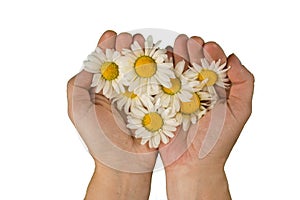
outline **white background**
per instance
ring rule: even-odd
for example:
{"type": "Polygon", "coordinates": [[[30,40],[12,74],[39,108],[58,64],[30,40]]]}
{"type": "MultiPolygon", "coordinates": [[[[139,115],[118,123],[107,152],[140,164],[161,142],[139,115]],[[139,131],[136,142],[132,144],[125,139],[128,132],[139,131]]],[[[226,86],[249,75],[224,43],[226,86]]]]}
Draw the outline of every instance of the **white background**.
{"type": "MultiPolygon", "coordinates": [[[[195,1],[187,0],[178,2],[157,0],[147,1],[67,1],[3,0],[0,4],[0,124],[0,199],[10,200],[14,199],[49,200],[82,200],[93,171],[93,161],[82,144],[76,131],[67,117],[66,84],[69,78],[78,72],[84,59],[94,48],[102,32],[109,28],[119,32],[143,28],[164,28],[180,33],[185,33],[189,36],[200,35],[207,41],[214,40],[220,44],[228,55],[234,52],[256,77],[252,116],[245,127],[227,163],[226,168],[233,200],[300,199],[299,187],[300,175],[299,155],[300,151],[299,120],[299,44],[299,8],[296,0],[274,1],[195,1]]],[[[150,200],[166,200],[163,170],[161,170],[153,174],[152,190],[150,200]]]]}

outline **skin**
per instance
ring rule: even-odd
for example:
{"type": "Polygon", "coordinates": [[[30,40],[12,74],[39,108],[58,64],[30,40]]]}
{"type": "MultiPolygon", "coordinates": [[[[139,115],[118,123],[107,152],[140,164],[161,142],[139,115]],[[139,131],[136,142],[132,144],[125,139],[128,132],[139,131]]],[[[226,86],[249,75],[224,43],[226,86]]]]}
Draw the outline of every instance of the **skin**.
{"type": "MultiPolygon", "coordinates": [[[[174,48],[168,47],[168,55],[173,57],[174,65],[183,59],[187,62],[200,64],[200,59],[206,57],[209,61],[221,59],[222,63],[226,62],[232,68],[227,72],[232,84],[231,90],[223,91],[218,91],[223,100],[215,106],[215,110],[226,110],[225,121],[220,137],[213,149],[203,158],[199,160],[199,154],[206,134],[210,124],[214,123],[211,119],[211,112],[205,115],[199,122],[198,126],[191,128],[187,134],[181,134],[178,130],[176,136],[169,144],[160,146],[159,151],[165,166],[168,199],[208,199],[231,199],[224,168],[227,159],[243,127],[251,113],[251,109],[254,79],[251,73],[243,66],[235,55],[226,56],[220,46],[214,42],[204,42],[201,38],[196,36],[189,38],[185,35],[179,35],[174,44],[174,48]]],[[[95,161],[95,171],[88,187],[85,199],[149,199],[151,177],[157,154],[157,149],[149,149],[147,145],[140,145],[140,141],[127,134],[125,130],[119,128],[113,117],[110,102],[101,94],[95,94],[90,86],[93,74],[83,71],[68,81],[68,113],[71,120],[85,141],[95,161]],[[121,155],[114,147],[132,153],[133,156],[121,155]],[[130,166],[141,166],[135,172],[131,170],[130,166]],[[108,160],[101,154],[103,151],[110,155],[108,160]],[[99,140],[104,140],[100,145],[92,145],[99,140]],[[102,130],[104,137],[96,138],[102,130]],[[100,124],[102,129],[100,130],[96,124],[100,124]],[[102,139],[107,138],[109,142],[102,139]],[[125,171],[121,169],[130,169],[125,171]]],[[[114,48],[119,51],[124,48],[128,48],[134,39],[142,46],[145,39],[141,34],[132,35],[125,33],[117,34],[113,31],[105,31],[97,44],[101,49],[114,48]]]]}
{"type": "MultiPolygon", "coordinates": [[[[225,199],[223,200],[231,199],[224,170],[224,166],[229,155],[243,128],[251,113],[252,98],[254,85],[254,77],[241,63],[237,57],[233,54],[227,57],[221,47],[216,42],[209,42],[205,43],[201,38],[197,37],[188,38],[184,35],[179,35],[175,43],[173,52],[180,52],[184,59],[192,63],[200,64],[200,58],[206,57],[209,61],[221,59],[221,63],[226,63],[232,68],[227,72],[232,84],[230,90],[218,92],[222,99],[214,108],[214,110],[226,111],[225,119],[218,119],[218,116],[212,116],[218,120],[224,120],[220,136],[216,144],[208,155],[199,160],[199,153],[203,144],[204,138],[211,123],[216,122],[211,120],[212,112],[209,112],[199,121],[198,126],[190,128],[187,134],[178,134],[169,145],[161,145],[160,149],[160,153],[165,166],[165,170],[167,181],[167,191],[168,199],[176,200],[177,199],[225,199]],[[182,153],[178,151],[178,146],[183,146],[187,146],[187,150],[182,153]],[[175,155],[180,157],[175,159],[175,155]],[[180,135],[186,135],[185,137],[180,135]]],[[[174,57],[175,64],[183,59],[178,55],[174,57]]]]}
{"type": "MultiPolygon", "coordinates": [[[[150,191],[150,185],[152,172],[157,156],[157,151],[149,148],[147,145],[141,145],[139,140],[127,134],[124,130],[120,129],[113,116],[111,106],[111,102],[101,94],[95,94],[93,90],[90,86],[93,74],[83,71],[69,80],[67,88],[68,98],[68,113],[71,120],[85,141],[91,154],[95,161],[95,171],[88,187],[85,200],[106,199],[148,199],[150,191]],[[100,132],[103,131],[103,136],[99,138],[100,132]],[[99,144],[92,146],[96,141],[99,144]],[[137,168],[129,168],[132,166],[137,166],[137,168]],[[100,125],[101,129],[97,126],[100,125]],[[105,154],[100,153],[105,152],[105,154]],[[145,154],[148,156],[143,156],[145,154]]],[[[133,36],[127,33],[122,33],[118,35],[113,31],[106,31],[101,37],[97,46],[103,50],[108,49],[115,49],[119,51],[124,48],[128,48],[132,42],[133,36]]],[[[136,35],[139,41],[143,41],[142,35],[136,35]]]]}

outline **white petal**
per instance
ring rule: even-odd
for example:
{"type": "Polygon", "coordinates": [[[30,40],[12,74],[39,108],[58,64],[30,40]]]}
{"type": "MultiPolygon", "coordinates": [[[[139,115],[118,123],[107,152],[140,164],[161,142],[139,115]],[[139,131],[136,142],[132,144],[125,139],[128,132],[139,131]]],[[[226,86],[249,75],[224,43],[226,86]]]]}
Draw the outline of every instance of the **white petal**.
{"type": "Polygon", "coordinates": [[[91,73],[99,73],[100,71],[101,64],[96,63],[89,61],[84,61],[84,70],[91,73]]]}
{"type": "Polygon", "coordinates": [[[102,48],[101,50],[98,46],[92,54],[94,56],[98,58],[101,62],[102,63],[106,61],[107,59],[105,55],[102,50],[102,48]]]}
{"type": "Polygon", "coordinates": [[[145,104],[146,107],[150,107],[150,105],[154,105],[153,104],[151,100],[150,96],[147,95],[147,94],[143,94],[145,95],[142,95],[140,99],[144,106],[145,104]]]}
{"type": "Polygon", "coordinates": [[[150,138],[142,138],[141,143],[143,145],[144,145],[148,142],[150,138]]]}
{"type": "Polygon", "coordinates": [[[125,91],[124,85],[123,84],[119,84],[119,88],[121,93],[124,93],[125,91]]]}
{"type": "Polygon", "coordinates": [[[129,119],[128,117],[128,123],[137,125],[142,123],[141,120],[141,119],[134,118],[130,117],[129,119]]]}
{"type": "Polygon", "coordinates": [[[106,56],[108,60],[109,61],[113,61],[113,58],[112,60],[113,56],[113,50],[111,49],[106,49],[106,56]]]}
{"type": "Polygon", "coordinates": [[[123,98],[119,100],[115,100],[117,101],[117,108],[120,110],[122,110],[122,108],[126,102],[127,102],[125,98],[123,98]]]}
{"type": "MultiPolygon", "coordinates": [[[[165,57],[165,59],[167,55],[164,53],[166,53],[166,49],[159,49],[155,51],[153,55],[150,54],[150,57],[151,55],[154,60],[155,60],[159,57],[165,57]]],[[[163,62],[165,60],[164,58],[163,62]]]]}
{"type": "Polygon", "coordinates": [[[161,75],[160,74],[156,74],[155,76],[159,83],[165,87],[169,88],[173,87],[172,86],[171,82],[169,78],[165,78],[161,75]]]}
{"type": "Polygon", "coordinates": [[[117,61],[120,56],[121,56],[119,52],[118,51],[114,51],[112,58],[112,62],[113,60],[115,63],[116,59],[117,61]]]}
{"type": "Polygon", "coordinates": [[[195,71],[200,72],[202,69],[203,68],[199,65],[195,63],[193,63],[193,68],[194,66],[195,71]]]}
{"type": "Polygon", "coordinates": [[[89,55],[87,59],[92,62],[94,63],[98,63],[100,66],[102,62],[102,60],[101,60],[93,53],[89,55]]]}
{"type": "Polygon", "coordinates": [[[173,100],[173,105],[175,109],[176,112],[180,110],[180,102],[178,98],[179,97],[174,97],[173,100]]]}
{"type": "Polygon", "coordinates": [[[171,138],[175,137],[173,136],[175,135],[171,132],[170,131],[164,130],[164,134],[171,138]]]}
{"type": "Polygon", "coordinates": [[[182,61],[178,62],[175,68],[175,70],[178,74],[179,75],[183,73],[185,62],[183,59],[182,61]]]}
{"type": "Polygon", "coordinates": [[[154,148],[153,145],[154,147],[153,141],[153,137],[149,139],[149,143],[148,143],[150,148],[154,148]]]}
{"type": "Polygon", "coordinates": [[[105,84],[105,80],[101,79],[100,78],[98,85],[98,87],[96,89],[96,93],[97,93],[101,92],[99,91],[102,90],[105,84]]]}
{"type": "Polygon", "coordinates": [[[95,93],[98,93],[102,90],[101,85],[98,85],[96,88],[95,93]]]}
{"type": "Polygon", "coordinates": [[[109,80],[109,85],[108,90],[105,96],[109,99],[114,96],[114,92],[110,81],[109,80]]]}
{"type": "Polygon", "coordinates": [[[170,141],[169,140],[165,135],[166,134],[160,133],[161,139],[164,144],[166,144],[170,141]]]}
{"type": "Polygon", "coordinates": [[[204,58],[203,58],[200,60],[201,62],[202,67],[207,67],[208,63],[206,59],[204,58]]]}
{"type": "Polygon", "coordinates": [[[140,127],[134,124],[127,124],[126,127],[132,129],[138,129],[140,127]]]}
{"type": "Polygon", "coordinates": [[[161,98],[161,103],[163,107],[169,107],[170,103],[170,95],[166,94],[164,94],[161,98]]]}
{"type": "Polygon", "coordinates": [[[128,91],[130,92],[134,92],[132,91],[136,90],[136,85],[138,85],[138,80],[134,80],[134,81],[129,84],[131,85],[128,85],[128,91]]]}
{"type": "Polygon", "coordinates": [[[114,81],[111,81],[112,86],[117,93],[120,93],[119,87],[116,81],[112,80],[114,81]]]}
{"type": "Polygon", "coordinates": [[[174,118],[169,119],[165,120],[165,124],[167,125],[174,126],[175,127],[179,125],[177,120],[174,118]]]}
{"type": "Polygon", "coordinates": [[[171,131],[176,131],[176,127],[168,125],[164,125],[163,128],[164,130],[171,131]]]}
{"type": "Polygon", "coordinates": [[[152,47],[153,45],[153,37],[150,35],[149,35],[146,40],[145,43],[146,46],[147,44],[147,47],[152,47]]]}
{"type": "Polygon", "coordinates": [[[193,80],[197,78],[198,74],[199,73],[196,73],[192,70],[188,70],[184,72],[183,75],[185,77],[190,78],[188,79],[193,79],[193,80]]]}
{"type": "Polygon", "coordinates": [[[182,102],[190,102],[193,95],[192,92],[187,92],[189,91],[181,90],[183,91],[179,91],[181,92],[177,94],[179,98],[182,102]]]}
{"type": "Polygon", "coordinates": [[[195,115],[193,115],[192,114],[191,119],[192,124],[195,124],[197,121],[197,119],[195,115]]]}
{"type": "Polygon", "coordinates": [[[181,113],[177,113],[176,115],[176,119],[179,124],[181,124],[183,119],[182,116],[182,114],[181,113]]]}
{"type": "Polygon", "coordinates": [[[141,109],[133,108],[131,112],[132,112],[132,114],[139,118],[143,118],[145,115],[146,114],[142,112],[141,109]]]}
{"type": "Polygon", "coordinates": [[[156,134],[154,137],[153,142],[154,146],[153,144],[153,147],[156,148],[159,146],[160,142],[160,134],[156,134]]]}
{"type": "Polygon", "coordinates": [[[183,130],[186,131],[189,129],[190,125],[190,120],[185,118],[184,117],[182,122],[183,124],[183,130]]]}
{"type": "Polygon", "coordinates": [[[153,44],[150,52],[149,51],[149,56],[152,57],[155,52],[160,44],[162,42],[160,41],[156,42],[156,43],[153,47],[153,44]]]}
{"type": "Polygon", "coordinates": [[[94,74],[93,77],[91,87],[93,87],[97,86],[100,80],[101,75],[99,74],[94,74]]]}
{"type": "Polygon", "coordinates": [[[109,81],[105,81],[105,82],[103,90],[103,94],[106,95],[108,93],[109,89],[109,81]]]}
{"type": "Polygon", "coordinates": [[[127,100],[124,107],[125,112],[127,112],[128,113],[131,105],[131,101],[129,100],[127,100]]]}
{"type": "Polygon", "coordinates": [[[143,127],[141,127],[135,131],[135,137],[137,137],[138,138],[147,136],[147,132],[145,128],[143,127]]]}

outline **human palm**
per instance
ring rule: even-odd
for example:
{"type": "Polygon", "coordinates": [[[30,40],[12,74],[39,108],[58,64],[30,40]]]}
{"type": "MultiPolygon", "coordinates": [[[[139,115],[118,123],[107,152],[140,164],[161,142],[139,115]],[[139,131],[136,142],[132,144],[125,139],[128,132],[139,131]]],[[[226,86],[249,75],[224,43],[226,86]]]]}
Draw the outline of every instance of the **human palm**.
{"type": "Polygon", "coordinates": [[[185,35],[181,35],[176,38],[173,50],[173,55],[175,64],[183,59],[191,63],[195,63],[200,64],[200,59],[204,57],[210,61],[221,59],[221,63],[225,63],[232,68],[227,72],[231,82],[231,90],[217,89],[220,99],[212,110],[199,120],[197,124],[191,126],[188,132],[184,132],[179,128],[173,141],[169,144],[160,146],[160,152],[167,174],[170,172],[190,171],[192,173],[199,173],[199,170],[205,170],[208,168],[216,168],[223,169],[225,163],[243,127],[251,113],[251,104],[254,80],[252,75],[241,64],[236,56],[232,55],[227,58],[220,46],[213,42],[204,43],[202,39],[198,37],[187,38],[185,35]]]}
{"type": "MultiPolygon", "coordinates": [[[[68,86],[68,111],[70,118],[86,144],[91,154],[97,162],[121,171],[134,172],[149,172],[153,170],[157,154],[156,149],[151,149],[146,145],[141,145],[139,140],[133,137],[129,130],[126,127],[123,114],[119,112],[103,94],[99,93],[95,93],[95,89],[90,86],[94,75],[83,70],[69,81],[68,86]]],[[[129,48],[133,40],[138,41],[142,46],[144,39],[142,36],[137,34],[132,37],[130,34],[122,33],[118,35],[112,31],[106,31],[100,38],[98,45],[102,50],[109,49],[115,49],[120,52],[123,48],[129,48]]]]}

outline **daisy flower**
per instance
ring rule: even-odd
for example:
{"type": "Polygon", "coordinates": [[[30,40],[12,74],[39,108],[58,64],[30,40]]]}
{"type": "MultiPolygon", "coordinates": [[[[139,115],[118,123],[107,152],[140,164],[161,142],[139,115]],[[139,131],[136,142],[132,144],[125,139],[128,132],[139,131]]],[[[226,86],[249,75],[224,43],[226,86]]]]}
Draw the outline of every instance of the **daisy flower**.
{"type": "Polygon", "coordinates": [[[152,102],[152,98],[153,99],[151,96],[145,95],[140,96],[134,93],[135,92],[129,92],[126,88],[125,91],[126,92],[122,92],[114,97],[113,99],[113,103],[116,102],[117,106],[117,107],[121,112],[122,108],[126,114],[130,114],[128,113],[134,108],[141,107],[144,105],[142,104],[147,105],[152,102]]]}
{"type": "Polygon", "coordinates": [[[229,80],[226,73],[229,69],[229,68],[230,67],[226,68],[226,63],[220,65],[221,61],[220,59],[216,62],[217,61],[213,61],[209,64],[208,60],[204,58],[202,59],[201,60],[201,66],[195,63],[193,63],[193,67],[192,67],[187,71],[185,75],[189,78],[193,79],[194,80],[198,80],[205,83],[206,88],[212,95],[216,95],[216,92],[214,86],[218,86],[222,88],[226,88],[230,86],[229,81],[229,80]]]}
{"type": "Polygon", "coordinates": [[[125,92],[124,86],[122,80],[123,76],[120,70],[120,64],[119,62],[121,57],[120,53],[112,49],[106,49],[105,53],[97,46],[96,50],[89,55],[86,61],[84,61],[84,70],[94,74],[92,80],[91,87],[96,87],[96,93],[99,93],[103,88],[103,94],[108,98],[114,97],[115,93],[125,92]]]}
{"type": "Polygon", "coordinates": [[[200,92],[194,92],[189,102],[181,102],[180,107],[180,111],[177,113],[176,118],[177,119],[180,124],[181,122],[184,131],[188,130],[191,124],[195,124],[207,111],[208,107],[210,107],[211,96],[208,92],[202,91],[198,91],[200,92]]]}
{"type": "Polygon", "coordinates": [[[156,101],[161,98],[161,103],[163,107],[171,107],[173,112],[178,112],[180,109],[180,102],[189,102],[193,95],[194,91],[194,87],[200,84],[198,81],[189,81],[185,76],[184,78],[183,72],[185,63],[184,59],[183,61],[177,63],[177,64],[174,70],[175,72],[175,78],[170,79],[171,83],[171,87],[167,87],[161,86],[161,88],[159,92],[155,97],[155,101],[156,101]]]}
{"type": "Polygon", "coordinates": [[[129,91],[139,95],[143,93],[146,93],[150,95],[154,95],[158,93],[159,85],[163,85],[165,87],[171,87],[171,83],[170,78],[175,78],[174,72],[172,71],[173,65],[172,63],[166,62],[167,58],[166,49],[160,49],[158,48],[160,41],[153,45],[153,40],[150,35],[145,42],[145,50],[135,41],[131,46],[131,50],[125,49],[121,52],[125,55],[122,61],[122,68],[126,82],[129,91]]]}
{"type": "Polygon", "coordinates": [[[141,144],[143,145],[148,142],[149,148],[157,148],[161,141],[165,144],[169,143],[169,138],[175,137],[174,136],[173,132],[176,131],[176,127],[179,125],[175,117],[175,113],[171,112],[171,108],[166,109],[161,107],[159,100],[155,105],[149,104],[145,107],[134,107],[132,110],[130,115],[128,115],[128,123],[127,127],[131,129],[136,129],[134,134],[136,138],[141,138],[141,144]]]}

